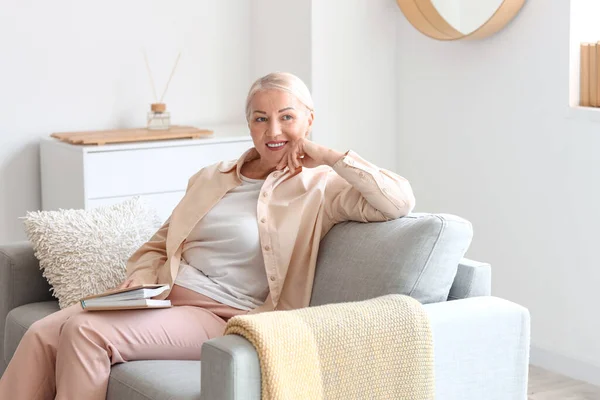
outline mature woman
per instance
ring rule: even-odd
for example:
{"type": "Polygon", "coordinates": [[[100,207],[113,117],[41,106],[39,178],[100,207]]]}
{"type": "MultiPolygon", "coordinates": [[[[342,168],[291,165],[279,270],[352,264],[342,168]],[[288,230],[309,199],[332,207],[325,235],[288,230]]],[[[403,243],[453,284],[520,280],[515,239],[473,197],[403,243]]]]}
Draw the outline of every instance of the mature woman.
{"type": "Polygon", "coordinates": [[[169,218],[153,237],[133,254],[127,264],[127,279],[119,287],[148,283],[169,283],[173,290],[158,297],[170,299],[174,307],[166,309],[99,312],[84,312],[78,304],[50,315],[34,323],[24,336],[0,382],[0,399],[24,400],[41,399],[80,399],[105,399],[111,364],[140,359],[185,359],[200,360],[202,342],[222,335],[227,321],[236,315],[307,307],[310,300],[319,242],[336,223],[349,220],[365,222],[391,220],[404,216],[413,209],[415,202],[409,181],[394,173],[380,168],[350,151],[342,153],[308,140],[314,117],[313,104],[309,91],[300,79],[288,73],[273,73],[257,80],[252,86],[247,97],[246,116],[254,145],[236,161],[222,162],[204,168],[190,178],[186,193],[169,218]]]}

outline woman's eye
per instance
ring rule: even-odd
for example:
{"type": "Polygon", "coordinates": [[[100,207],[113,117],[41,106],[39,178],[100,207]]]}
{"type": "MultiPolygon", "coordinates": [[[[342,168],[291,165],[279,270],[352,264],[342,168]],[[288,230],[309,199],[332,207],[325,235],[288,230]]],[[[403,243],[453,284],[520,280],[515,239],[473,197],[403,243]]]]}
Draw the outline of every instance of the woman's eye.
{"type": "Polygon", "coordinates": [[[294,118],[290,115],[285,115],[281,118],[284,120],[289,121],[287,120],[291,120],[294,118]]]}
{"type": "Polygon", "coordinates": [[[258,117],[254,120],[257,122],[262,122],[266,121],[266,118],[264,117],[258,117]]]}

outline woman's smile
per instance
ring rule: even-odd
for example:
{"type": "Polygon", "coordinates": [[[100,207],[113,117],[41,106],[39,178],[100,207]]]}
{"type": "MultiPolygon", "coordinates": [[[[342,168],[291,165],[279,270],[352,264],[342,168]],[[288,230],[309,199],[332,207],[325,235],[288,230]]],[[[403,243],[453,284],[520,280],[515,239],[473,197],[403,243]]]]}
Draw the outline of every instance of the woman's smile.
{"type": "Polygon", "coordinates": [[[271,142],[268,142],[266,145],[269,150],[274,151],[279,151],[285,147],[288,142],[286,141],[281,141],[273,142],[275,141],[271,142]]]}

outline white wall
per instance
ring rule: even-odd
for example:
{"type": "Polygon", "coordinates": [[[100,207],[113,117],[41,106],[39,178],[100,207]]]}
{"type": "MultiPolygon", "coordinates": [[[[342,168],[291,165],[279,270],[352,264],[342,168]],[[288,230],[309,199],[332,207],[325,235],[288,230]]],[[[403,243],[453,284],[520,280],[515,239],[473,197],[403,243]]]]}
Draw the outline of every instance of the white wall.
{"type": "Polygon", "coordinates": [[[252,0],[250,11],[251,20],[250,33],[252,46],[251,51],[251,76],[255,79],[274,71],[290,72],[298,76],[310,89],[312,85],[311,72],[311,0],[252,0]]]}
{"type": "Polygon", "coordinates": [[[316,110],[313,139],[339,151],[351,149],[367,159],[377,163],[381,167],[395,170],[397,165],[395,148],[398,135],[397,124],[397,59],[396,30],[398,21],[403,17],[395,2],[387,0],[351,0],[347,1],[313,1],[312,10],[312,87],[316,110]]]}
{"type": "Polygon", "coordinates": [[[146,46],[158,92],[164,87],[178,51],[182,49],[182,57],[165,99],[172,114],[172,123],[197,125],[244,122],[243,105],[246,91],[252,78],[250,72],[250,3],[231,0],[175,0],[170,2],[142,0],[88,2],[69,0],[42,1],[0,0],[0,169],[0,243],[25,238],[19,216],[40,207],[38,139],[53,132],[143,126],[148,105],[153,99],[141,49],[146,46]]]}
{"type": "Polygon", "coordinates": [[[597,383],[600,379],[600,351],[597,289],[600,282],[598,250],[600,215],[600,123],[567,118],[569,67],[569,1],[553,2],[551,8],[546,0],[528,0],[520,14],[504,31],[484,41],[438,42],[421,35],[403,18],[398,18],[398,107],[399,119],[398,170],[410,179],[416,193],[418,211],[455,213],[472,221],[476,233],[468,257],[492,263],[493,269],[493,294],[527,306],[532,314],[533,362],[543,361],[546,365],[597,383]]]}

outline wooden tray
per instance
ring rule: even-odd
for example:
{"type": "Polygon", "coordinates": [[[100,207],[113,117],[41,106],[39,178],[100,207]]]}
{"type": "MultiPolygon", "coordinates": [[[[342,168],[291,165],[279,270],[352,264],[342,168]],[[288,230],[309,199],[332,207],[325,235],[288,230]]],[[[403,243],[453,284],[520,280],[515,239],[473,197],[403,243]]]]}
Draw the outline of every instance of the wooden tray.
{"type": "Polygon", "coordinates": [[[150,130],[146,128],[140,128],[113,130],[93,131],[76,132],[54,133],[50,136],[72,144],[79,144],[90,145],[88,144],[103,145],[109,143],[118,143],[144,141],[162,140],[209,137],[215,133],[211,130],[206,130],[200,129],[190,126],[171,126],[169,130],[150,130]]]}

